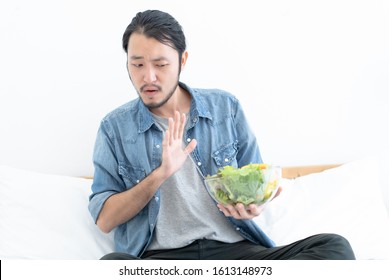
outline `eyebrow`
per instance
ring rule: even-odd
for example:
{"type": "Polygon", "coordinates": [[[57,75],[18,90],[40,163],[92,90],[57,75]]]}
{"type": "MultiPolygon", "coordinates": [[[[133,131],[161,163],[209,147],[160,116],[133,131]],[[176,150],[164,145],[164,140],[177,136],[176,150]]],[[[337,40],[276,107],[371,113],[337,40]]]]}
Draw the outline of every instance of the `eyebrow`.
{"type": "MultiPolygon", "coordinates": [[[[168,61],[168,59],[166,57],[162,56],[158,57],[155,58],[151,60],[155,62],[158,61],[168,61]]],[[[135,60],[144,59],[144,57],[142,56],[132,55],[130,58],[130,60],[135,60]]]]}

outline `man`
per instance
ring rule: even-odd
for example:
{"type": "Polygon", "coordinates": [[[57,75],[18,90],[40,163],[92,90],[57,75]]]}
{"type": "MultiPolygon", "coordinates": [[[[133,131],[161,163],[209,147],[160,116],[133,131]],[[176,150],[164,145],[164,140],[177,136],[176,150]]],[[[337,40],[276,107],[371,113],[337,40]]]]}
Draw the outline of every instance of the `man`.
{"type": "Polygon", "coordinates": [[[251,163],[262,162],[256,139],[249,127],[242,109],[237,99],[229,93],[219,90],[193,89],[179,81],[181,71],[185,66],[188,56],[184,34],[180,25],[171,15],[160,11],[151,10],[137,13],[123,34],[123,47],[127,55],[127,65],[129,76],[138,94],[138,98],[114,110],[102,120],[97,136],[94,154],[95,173],[89,209],[98,227],[105,233],[115,229],[116,252],[106,255],[102,259],[319,259],[354,259],[354,254],[348,242],[343,237],[333,234],[316,235],[287,246],[277,247],[252,219],[262,211],[255,205],[249,205],[247,210],[241,203],[235,206],[215,204],[204,187],[203,176],[216,173],[218,169],[226,165],[238,167],[251,163]]]}

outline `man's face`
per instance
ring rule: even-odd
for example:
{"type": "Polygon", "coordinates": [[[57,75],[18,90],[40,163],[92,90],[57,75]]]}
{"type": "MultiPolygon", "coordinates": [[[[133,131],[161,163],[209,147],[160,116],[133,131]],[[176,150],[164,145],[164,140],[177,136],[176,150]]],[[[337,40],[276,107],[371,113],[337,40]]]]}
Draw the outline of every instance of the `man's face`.
{"type": "Polygon", "coordinates": [[[130,37],[127,51],[128,59],[127,65],[130,78],[142,101],[150,109],[160,108],[168,101],[177,89],[180,71],[179,58],[178,52],[170,46],[161,43],[153,38],[148,38],[140,33],[133,33],[130,37]]]}

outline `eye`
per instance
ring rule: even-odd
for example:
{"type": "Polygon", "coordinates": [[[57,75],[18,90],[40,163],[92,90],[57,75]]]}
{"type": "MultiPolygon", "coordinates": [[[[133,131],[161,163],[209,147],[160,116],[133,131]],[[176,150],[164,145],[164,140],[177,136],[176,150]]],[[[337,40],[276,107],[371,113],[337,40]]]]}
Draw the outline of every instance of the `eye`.
{"type": "Polygon", "coordinates": [[[137,68],[139,68],[143,66],[143,64],[139,63],[140,64],[132,63],[131,65],[137,68]]]}
{"type": "Polygon", "coordinates": [[[162,68],[168,65],[167,63],[162,63],[161,64],[157,64],[155,65],[159,68],[162,68]]]}

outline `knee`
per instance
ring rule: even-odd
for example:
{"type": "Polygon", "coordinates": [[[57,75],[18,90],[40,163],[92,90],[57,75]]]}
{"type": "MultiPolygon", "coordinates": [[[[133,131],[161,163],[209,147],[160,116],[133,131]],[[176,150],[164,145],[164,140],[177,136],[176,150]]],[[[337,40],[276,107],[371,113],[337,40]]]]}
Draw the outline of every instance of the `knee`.
{"type": "Polygon", "coordinates": [[[123,260],[140,259],[136,257],[129,254],[118,252],[115,252],[104,255],[100,260],[123,260]]]}
{"type": "Polygon", "coordinates": [[[351,245],[347,239],[341,235],[337,234],[331,234],[333,233],[329,234],[325,234],[325,238],[326,238],[328,243],[331,244],[332,250],[334,250],[335,255],[337,255],[336,259],[341,260],[355,260],[355,256],[351,245]]]}

